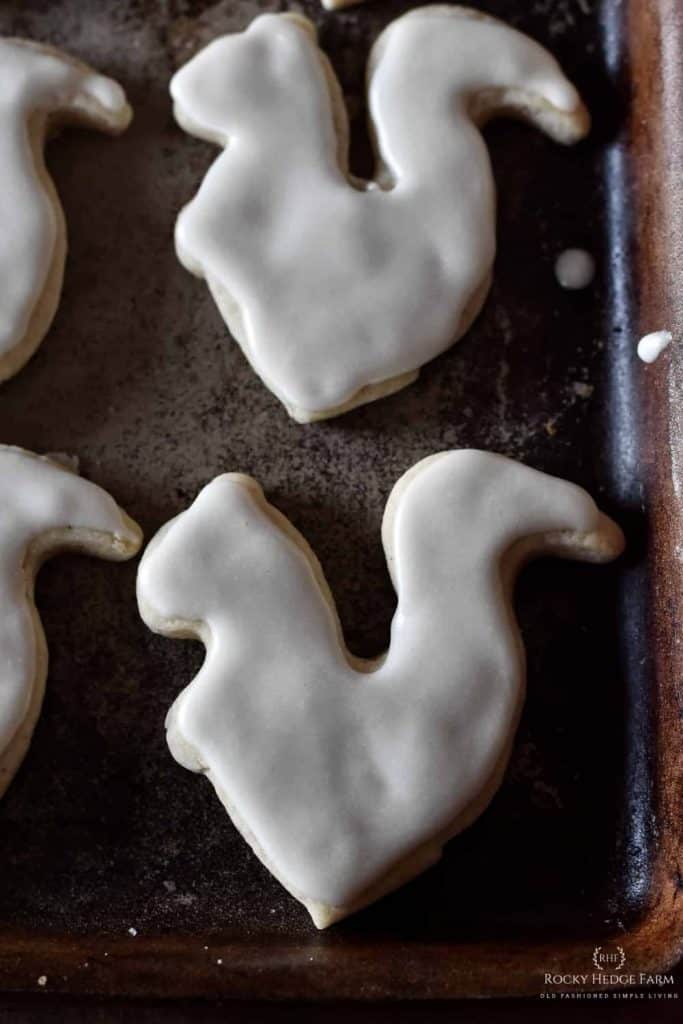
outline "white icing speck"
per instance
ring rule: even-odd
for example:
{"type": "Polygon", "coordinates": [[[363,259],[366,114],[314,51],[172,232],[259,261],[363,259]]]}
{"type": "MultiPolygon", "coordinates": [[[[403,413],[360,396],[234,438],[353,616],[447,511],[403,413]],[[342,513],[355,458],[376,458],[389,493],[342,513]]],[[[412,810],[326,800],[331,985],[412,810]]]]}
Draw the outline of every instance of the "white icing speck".
{"type": "Polygon", "coordinates": [[[588,251],[581,249],[567,249],[558,256],[555,265],[555,275],[558,282],[563,288],[570,290],[579,290],[587,287],[592,283],[595,272],[595,262],[593,257],[588,251]]]}
{"type": "Polygon", "coordinates": [[[37,978],[37,984],[42,987],[46,986],[47,980],[48,980],[46,975],[42,975],[37,978]]]}
{"type": "Polygon", "coordinates": [[[662,353],[672,341],[672,333],[668,330],[662,330],[650,333],[641,338],[637,347],[637,353],[640,359],[646,363],[653,363],[662,353]]]}
{"type": "Polygon", "coordinates": [[[620,534],[581,488],[488,453],[457,450],[425,459],[398,481],[387,504],[382,531],[388,566],[399,598],[387,653],[373,662],[361,662],[348,654],[316,560],[303,539],[267,503],[255,480],[236,474],[218,477],[202,491],[190,508],[163,527],[145,551],[138,574],[138,601],[142,617],[154,631],[174,636],[200,635],[208,649],[197,677],[182,691],[167,715],[167,739],[173,756],[188,769],[205,772],[235,821],[269,869],[316,916],[316,904],[346,908],[412,851],[448,831],[464,810],[479,798],[507,756],[524,688],[523,655],[505,596],[510,580],[501,585],[501,559],[520,541],[541,554],[550,542],[544,534],[563,534],[565,555],[602,561],[620,552],[620,534]],[[566,532],[585,538],[568,546],[566,532]]]}
{"type": "Polygon", "coordinates": [[[552,56],[534,41],[494,19],[442,6],[419,8],[392,22],[375,43],[369,63],[368,96],[371,122],[379,156],[377,178],[371,182],[352,180],[346,171],[346,114],[336,103],[311,24],[301,17],[262,15],[244,32],[215,39],[176,74],[170,84],[176,118],[187,131],[227,147],[208,171],[199,190],[178,216],[175,238],[178,257],[190,272],[205,277],[226,321],[258,374],[298,421],[310,421],[377,396],[368,386],[408,384],[423,363],[439,354],[463,333],[485,298],[495,254],[495,188],[486,146],[475,121],[489,114],[518,108],[541,128],[567,143],[584,135],[588,120],[579,98],[552,56]]]}
{"type": "Polygon", "coordinates": [[[132,926],[128,928],[128,932],[132,937],[136,937],[138,933],[137,929],[136,928],[132,926]]]}

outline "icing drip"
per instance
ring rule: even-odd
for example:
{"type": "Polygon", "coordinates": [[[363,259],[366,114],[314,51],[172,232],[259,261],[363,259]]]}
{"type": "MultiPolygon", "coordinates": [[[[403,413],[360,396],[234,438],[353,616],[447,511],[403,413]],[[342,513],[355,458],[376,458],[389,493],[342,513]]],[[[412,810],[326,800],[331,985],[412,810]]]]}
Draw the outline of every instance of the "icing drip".
{"type": "Polygon", "coordinates": [[[595,273],[595,262],[591,254],[585,250],[579,249],[567,249],[558,256],[555,265],[555,273],[558,283],[564,288],[570,290],[578,290],[586,288],[592,283],[595,273]]]}
{"type": "Polygon", "coordinates": [[[196,197],[182,210],[175,229],[178,257],[190,271],[205,278],[224,317],[258,374],[298,421],[307,421],[334,414],[410,383],[423,363],[440,353],[465,331],[486,297],[495,250],[495,190],[487,150],[477,126],[495,114],[515,111],[564,143],[585,135],[589,119],[577,94],[552,57],[534,41],[499,22],[463,8],[421,7],[390,24],[374,45],[369,65],[369,108],[378,155],[376,181],[353,180],[346,171],[348,126],[340,88],[315,40],[313,25],[298,15],[263,15],[244,32],[214,40],[172,78],[171,88],[177,120],[189,132],[227,147],[208,172],[196,197]]]}
{"type": "Polygon", "coordinates": [[[667,330],[658,331],[650,333],[641,338],[637,347],[637,354],[642,361],[649,364],[655,362],[672,341],[672,333],[667,330]]]}
{"type": "Polygon", "coordinates": [[[131,118],[121,86],[61,52],[24,40],[0,39],[0,265],[0,381],[15,373],[31,355],[47,330],[58,301],[64,260],[63,216],[54,190],[43,165],[41,148],[49,121],[76,120],[107,131],[121,131],[131,118]],[[45,309],[36,309],[42,300],[45,309]]]}
{"type": "Polygon", "coordinates": [[[348,654],[321,568],[302,537],[267,503],[255,480],[235,474],[218,477],[202,491],[191,507],[162,528],[147,548],[138,573],[138,598],[141,614],[150,628],[170,636],[200,636],[208,650],[201,671],[176,700],[167,717],[168,742],[173,756],[189,769],[206,772],[233,819],[265,864],[323,926],[377,897],[384,876],[399,863],[423,850],[408,877],[439,857],[443,843],[481,810],[498,784],[516,724],[524,686],[521,644],[508,607],[514,573],[523,559],[542,551],[599,562],[616,556],[623,546],[620,531],[580,488],[495,455],[460,450],[427,458],[407,473],[395,487],[387,505],[382,532],[389,570],[399,598],[387,654],[373,662],[362,662],[348,654]]]}

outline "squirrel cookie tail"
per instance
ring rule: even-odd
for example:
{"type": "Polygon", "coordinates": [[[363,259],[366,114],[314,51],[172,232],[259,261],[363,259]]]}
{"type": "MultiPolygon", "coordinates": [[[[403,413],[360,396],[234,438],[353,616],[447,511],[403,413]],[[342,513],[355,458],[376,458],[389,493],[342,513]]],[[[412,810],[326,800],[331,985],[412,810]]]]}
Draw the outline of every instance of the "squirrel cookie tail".
{"type": "Polygon", "coordinates": [[[53,460],[10,446],[0,446],[0,500],[4,509],[0,527],[0,649],[3,655],[0,670],[0,797],[8,785],[26,753],[41,707],[47,671],[48,653],[42,626],[33,599],[34,579],[42,563],[50,556],[72,550],[115,561],[127,560],[136,553],[142,541],[142,532],[106,491],[53,460]]]}
{"type": "Polygon", "coordinates": [[[43,147],[47,135],[62,123],[78,123],[115,135],[126,129],[133,113],[119,84],[98,73],[85,64],[53,48],[27,40],[0,39],[0,89],[4,104],[0,114],[0,165],[2,172],[0,203],[0,381],[10,378],[27,362],[47,332],[59,302],[66,251],[66,224],[57,193],[44,164],[43,147]]]}

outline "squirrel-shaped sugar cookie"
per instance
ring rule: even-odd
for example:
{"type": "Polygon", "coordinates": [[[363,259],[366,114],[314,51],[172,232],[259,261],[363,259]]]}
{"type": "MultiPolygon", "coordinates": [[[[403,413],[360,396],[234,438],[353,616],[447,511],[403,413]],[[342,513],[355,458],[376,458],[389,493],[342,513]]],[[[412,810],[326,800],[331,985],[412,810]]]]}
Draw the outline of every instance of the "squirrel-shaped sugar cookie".
{"type": "Polygon", "coordinates": [[[306,906],[318,928],[327,926],[396,888],[438,860],[444,844],[483,811],[502,779],[524,695],[524,652],[511,607],[514,576],[528,558],[542,554],[599,562],[617,557],[623,545],[622,533],[581,488],[493,454],[464,450],[438,454],[421,461],[397,482],[386,506],[382,534],[389,570],[399,598],[387,653],[371,662],[353,657],[345,647],[333,600],[317,559],[302,536],[266,500],[256,481],[239,473],[220,476],[204,488],[191,507],[164,526],[148,546],[137,575],[140,613],[150,629],[171,637],[199,637],[206,645],[206,659],[197,676],[175,701],[167,717],[167,738],[172,754],[184,767],[207,774],[237,828],[275,877],[306,906]]]}
{"type": "Polygon", "coordinates": [[[27,751],[42,703],[47,672],[48,652],[40,620],[33,600],[34,580],[41,563],[52,555],[71,550],[87,553],[109,560],[124,560],[135,554],[141,543],[141,531],[105,491],[48,457],[42,457],[21,449],[2,445],[0,449],[0,672],[0,796],[4,793],[27,751]]]}
{"type": "Polygon", "coordinates": [[[371,132],[378,154],[375,180],[359,181],[348,172],[348,124],[341,89],[324,54],[318,48],[312,23],[298,15],[262,15],[244,32],[217,38],[175,74],[171,84],[176,119],[186,131],[226,147],[208,172],[196,196],[180,213],[176,228],[176,252],[187,269],[205,279],[226,322],[258,374],[299,422],[332,416],[399,389],[415,379],[421,366],[459,339],[477,314],[489,289],[495,249],[495,186],[480,125],[499,113],[527,119],[563,144],[585,136],[590,121],[580,98],[555,61],[539,44],[495,19],[462,7],[438,6],[417,9],[392,22],[375,43],[369,60],[368,87],[371,132]]]}
{"type": "Polygon", "coordinates": [[[120,85],[53,47],[21,39],[0,38],[0,312],[0,382],[19,371],[39,345],[49,327],[59,303],[66,252],[66,230],[63,212],[53,183],[44,165],[43,148],[46,136],[60,123],[79,123],[114,134],[124,130],[132,115],[120,85]]]}

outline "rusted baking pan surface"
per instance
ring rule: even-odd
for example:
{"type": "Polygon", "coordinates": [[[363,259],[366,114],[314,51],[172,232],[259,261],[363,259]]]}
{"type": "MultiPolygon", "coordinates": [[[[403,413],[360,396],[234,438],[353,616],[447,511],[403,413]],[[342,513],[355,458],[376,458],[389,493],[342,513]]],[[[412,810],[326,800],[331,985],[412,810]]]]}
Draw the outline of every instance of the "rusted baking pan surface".
{"type": "MultiPolygon", "coordinates": [[[[379,904],[322,934],[257,861],[226,818],[209,784],[176,766],[164,745],[164,713],[202,661],[199,646],[154,638],[138,620],[133,597],[135,566],[109,567],[70,556],[45,566],[37,592],[52,654],[47,699],[30,754],[0,806],[0,988],[176,996],[419,998],[539,992],[546,973],[592,972],[595,947],[623,949],[629,971],[662,969],[677,957],[681,940],[681,588],[683,357],[676,347],[647,369],[634,356],[638,334],[665,326],[680,334],[683,11],[677,1],[486,0],[475,5],[509,20],[550,47],[582,90],[595,118],[591,138],[565,150],[524,125],[499,122],[486,129],[499,189],[499,253],[493,290],[479,319],[463,342],[428,366],[409,390],[328,422],[298,427],[256,378],[221,322],[206,288],[179,266],[171,244],[175,215],[196,189],[216,150],[183,134],[173,122],[167,88],[172,71],[213,35],[242,28],[260,11],[286,9],[287,3],[120,0],[105,2],[17,0],[1,6],[0,31],[56,43],[123,82],[136,112],[132,127],[115,142],[73,129],[50,145],[48,159],[67,213],[70,246],[63,299],[53,328],[28,368],[1,389],[0,439],[36,450],[76,452],[86,475],[109,488],[150,535],[220,470],[251,472],[318,552],[337,600],[351,650],[374,655],[386,644],[394,600],[380,549],[380,516],[392,482],[421,456],[456,445],[493,449],[585,485],[626,528],[630,547],[618,566],[602,569],[559,563],[536,564],[524,574],[516,602],[529,656],[529,696],[505,784],[484,817],[449,846],[441,864],[379,904]],[[568,245],[591,249],[600,269],[591,290],[562,292],[552,276],[555,256],[568,245]]],[[[410,4],[384,0],[332,15],[303,0],[343,81],[354,132],[353,170],[370,172],[364,124],[363,69],[369,45],[381,27],[410,4]]]]}

